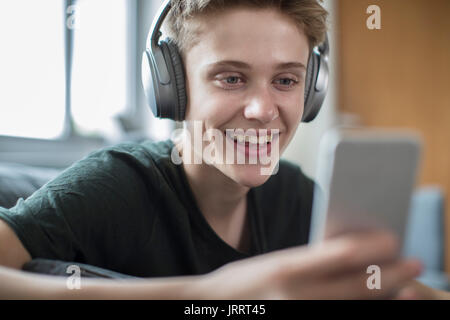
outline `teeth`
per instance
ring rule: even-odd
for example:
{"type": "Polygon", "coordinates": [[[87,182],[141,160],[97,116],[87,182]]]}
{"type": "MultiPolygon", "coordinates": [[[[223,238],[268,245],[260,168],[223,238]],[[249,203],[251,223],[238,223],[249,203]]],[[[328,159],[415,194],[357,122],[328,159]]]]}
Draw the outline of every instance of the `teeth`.
{"type": "Polygon", "coordinates": [[[247,142],[245,143],[259,144],[257,143],[262,144],[270,142],[272,142],[273,138],[272,134],[257,137],[257,136],[242,135],[234,133],[233,132],[231,136],[234,141],[241,143],[247,142]]]}

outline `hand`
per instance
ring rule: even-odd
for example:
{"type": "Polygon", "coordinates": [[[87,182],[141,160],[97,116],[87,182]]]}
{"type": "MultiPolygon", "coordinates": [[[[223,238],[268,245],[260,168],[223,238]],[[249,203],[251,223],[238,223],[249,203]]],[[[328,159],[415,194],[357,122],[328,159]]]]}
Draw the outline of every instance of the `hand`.
{"type": "Polygon", "coordinates": [[[353,299],[390,298],[396,295],[397,290],[419,275],[421,271],[421,265],[419,261],[413,260],[402,260],[398,258],[399,250],[398,241],[390,234],[383,232],[372,232],[361,234],[354,233],[328,240],[316,245],[292,248],[277,251],[228,264],[205,276],[205,283],[210,293],[207,299],[353,299]],[[381,270],[381,289],[368,289],[367,280],[371,274],[365,273],[369,265],[378,265],[381,270]]]}

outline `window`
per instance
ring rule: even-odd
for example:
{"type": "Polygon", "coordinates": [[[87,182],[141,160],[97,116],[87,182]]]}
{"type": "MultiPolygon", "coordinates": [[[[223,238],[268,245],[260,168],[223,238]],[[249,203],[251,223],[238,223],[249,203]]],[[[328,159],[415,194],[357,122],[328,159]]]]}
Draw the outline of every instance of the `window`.
{"type": "Polygon", "coordinates": [[[136,50],[129,43],[130,30],[128,26],[129,8],[132,1],[122,0],[83,0],[73,1],[76,5],[64,8],[71,1],[57,0],[1,0],[0,5],[0,135],[52,139],[60,137],[64,130],[66,101],[65,82],[65,69],[72,61],[71,94],[71,117],[77,134],[88,135],[104,135],[116,130],[114,117],[126,111],[130,104],[130,87],[136,84],[129,81],[135,76],[130,74],[130,50],[136,50]],[[65,59],[65,32],[67,32],[68,19],[72,19],[73,59],[65,59]]]}
{"type": "Polygon", "coordinates": [[[72,86],[72,114],[76,129],[80,133],[85,135],[96,134],[109,134],[113,135],[116,128],[115,116],[125,112],[127,105],[127,94],[129,78],[127,74],[127,23],[126,19],[127,5],[127,0],[83,0],[76,3],[76,28],[74,28],[72,86]]]}
{"type": "Polygon", "coordinates": [[[62,133],[64,122],[65,85],[64,56],[63,1],[59,0],[38,1],[34,0],[9,0],[0,2],[0,39],[1,43],[0,56],[0,135],[22,136],[51,139],[56,137],[62,133]]]}

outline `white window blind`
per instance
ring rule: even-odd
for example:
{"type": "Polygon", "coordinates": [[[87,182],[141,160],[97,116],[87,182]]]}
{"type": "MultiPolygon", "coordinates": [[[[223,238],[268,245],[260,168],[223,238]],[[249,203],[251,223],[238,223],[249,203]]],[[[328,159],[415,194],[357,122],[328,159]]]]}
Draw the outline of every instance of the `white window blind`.
{"type": "Polygon", "coordinates": [[[47,0],[43,1],[29,0],[1,0],[0,6],[0,135],[42,138],[52,139],[58,136],[62,133],[64,122],[64,106],[65,96],[64,73],[64,33],[63,0],[47,0]]]}
{"type": "Polygon", "coordinates": [[[73,50],[71,93],[71,114],[76,134],[104,136],[120,129],[116,125],[115,116],[125,111],[129,104],[130,90],[130,80],[129,60],[135,58],[130,56],[129,31],[127,27],[130,1],[124,0],[78,0],[69,8],[64,7],[67,2],[63,0],[1,0],[0,8],[0,135],[52,139],[60,137],[64,131],[65,101],[65,68],[66,64],[64,35],[68,26],[72,27],[73,50]]]}
{"type": "Polygon", "coordinates": [[[76,27],[74,31],[72,82],[72,114],[76,128],[81,134],[86,135],[94,134],[99,135],[109,134],[114,135],[114,131],[118,130],[114,117],[119,114],[125,112],[127,105],[128,78],[127,73],[127,50],[131,49],[127,47],[127,0],[79,0],[76,7],[76,27]]]}

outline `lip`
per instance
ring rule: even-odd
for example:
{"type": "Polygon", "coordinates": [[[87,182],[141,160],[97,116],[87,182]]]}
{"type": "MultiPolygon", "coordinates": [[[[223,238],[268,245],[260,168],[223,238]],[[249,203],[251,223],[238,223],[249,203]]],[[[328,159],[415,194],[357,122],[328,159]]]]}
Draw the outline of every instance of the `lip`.
{"type": "MultiPolygon", "coordinates": [[[[272,130],[280,130],[278,129],[256,129],[252,128],[248,129],[243,129],[239,128],[239,130],[244,130],[241,132],[245,133],[246,136],[255,136],[259,138],[260,135],[259,134],[261,130],[266,130],[265,136],[266,135],[270,135],[272,134],[272,130]]],[[[228,132],[226,130],[224,131],[223,131],[225,135],[231,139],[232,138],[228,136],[228,132]]],[[[229,130],[233,130],[233,132],[237,130],[238,129],[226,129],[229,130]]],[[[278,135],[281,135],[282,131],[278,131],[278,135]]]]}
{"type": "MultiPolygon", "coordinates": [[[[272,145],[279,137],[282,134],[280,133],[273,136],[273,139],[271,143],[256,144],[256,149],[255,144],[251,148],[249,143],[243,142],[234,141],[229,135],[225,134],[227,140],[234,146],[234,150],[239,152],[245,155],[246,159],[250,157],[257,159],[266,158],[271,156],[271,151],[272,145]]],[[[269,130],[268,133],[269,135],[269,130]]]]}

